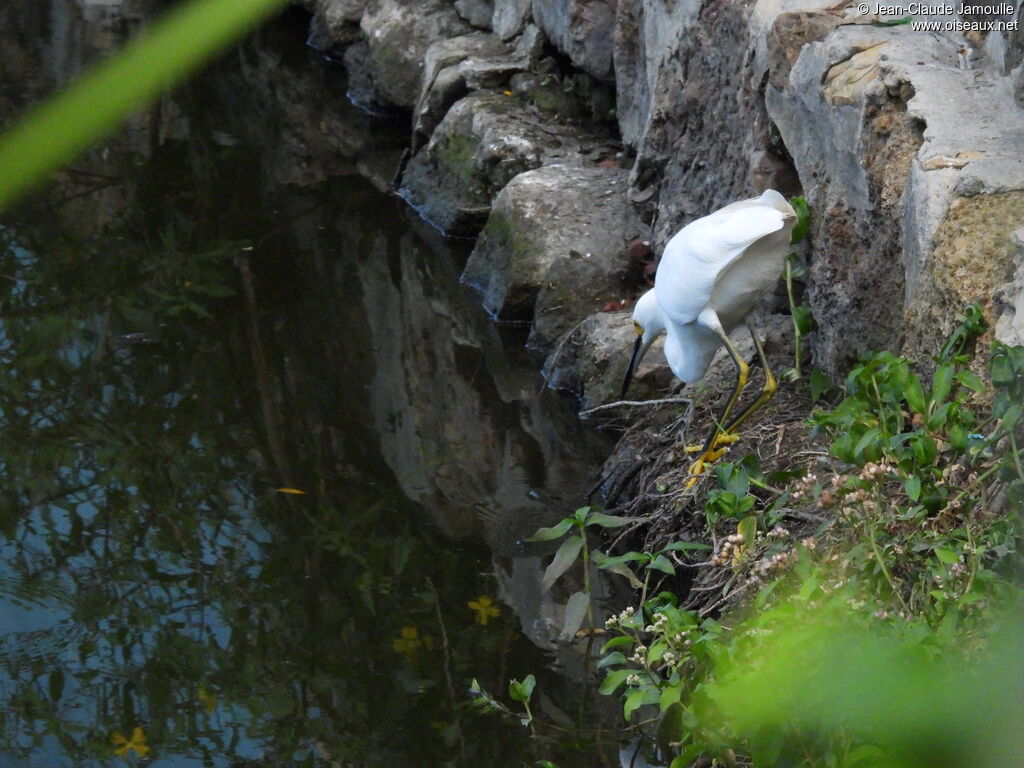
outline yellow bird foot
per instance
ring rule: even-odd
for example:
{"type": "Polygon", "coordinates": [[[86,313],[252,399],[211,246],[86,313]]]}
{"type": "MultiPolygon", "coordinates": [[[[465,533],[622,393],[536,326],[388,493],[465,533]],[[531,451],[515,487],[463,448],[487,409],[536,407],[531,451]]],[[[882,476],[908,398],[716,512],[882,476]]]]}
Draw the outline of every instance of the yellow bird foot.
{"type": "MultiPolygon", "coordinates": [[[[716,449],[724,445],[730,445],[738,441],[741,436],[737,433],[730,433],[722,432],[715,439],[711,448],[716,449]]],[[[689,445],[684,448],[684,453],[696,453],[703,450],[703,445],[689,445]]]]}
{"type": "Polygon", "coordinates": [[[727,453],[728,446],[707,451],[694,461],[689,470],[691,477],[686,483],[685,488],[688,489],[697,483],[699,476],[705,471],[706,466],[715,462],[727,453]]]}

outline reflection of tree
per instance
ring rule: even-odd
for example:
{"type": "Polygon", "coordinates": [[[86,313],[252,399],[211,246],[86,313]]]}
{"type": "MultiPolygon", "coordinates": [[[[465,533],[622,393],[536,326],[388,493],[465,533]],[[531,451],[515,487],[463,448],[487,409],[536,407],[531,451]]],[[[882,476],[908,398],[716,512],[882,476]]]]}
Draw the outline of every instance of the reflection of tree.
{"type": "MultiPolygon", "coordinates": [[[[525,649],[505,616],[481,626],[467,604],[493,588],[472,574],[486,571],[485,558],[435,537],[392,493],[396,480],[375,457],[352,458],[372,440],[350,434],[362,426],[354,409],[342,418],[325,403],[289,400],[290,351],[271,330],[293,307],[289,294],[317,291],[296,272],[291,287],[274,292],[274,278],[260,280],[261,254],[290,252],[284,227],[254,251],[235,239],[241,227],[190,224],[189,206],[216,193],[203,195],[184,193],[144,228],[132,223],[92,244],[69,242],[29,213],[5,230],[0,262],[0,457],[6,482],[2,504],[2,589],[20,611],[3,638],[0,692],[5,702],[3,757],[14,765],[42,755],[59,765],[88,765],[136,754],[125,745],[148,746],[150,757],[190,755],[210,764],[303,764],[330,759],[341,765],[442,765],[464,750],[460,763],[503,764],[530,750],[518,725],[469,715],[465,691],[474,676],[496,691],[521,670],[511,654],[525,649]],[[268,409],[280,426],[282,446],[271,451],[266,427],[268,409]],[[251,257],[257,288],[248,297],[239,267],[251,257]],[[394,646],[412,627],[420,643],[411,654],[394,646]],[[346,430],[340,446],[322,439],[333,420],[346,430]],[[286,481],[308,492],[296,497],[271,492],[286,481]],[[257,340],[265,347],[262,371],[254,362],[257,340]],[[278,458],[283,451],[293,468],[286,474],[278,458]]],[[[194,183],[217,184],[215,174],[194,183]]],[[[344,395],[348,409],[360,394],[344,395]]]]}
{"type": "MultiPolygon", "coordinates": [[[[350,119],[349,110],[328,113],[311,90],[267,49],[255,46],[241,57],[249,78],[286,83],[278,92],[250,86],[225,62],[219,86],[199,84],[166,100],[176,131],[192,130],[187,144],[168,142],[168,115],[146,115],[0,227],[0,543],[0,602],[10,605],[0,637],[0,764],[92,765],[129,758],[189,755],[209,765],[290,764],[387,765],[516,764],[533,760],[519,725],[469,715],[466,691],[475,676],[492,692],[541,663],[504,613],[481,625],[469,604],[492,592],[487,555],[441,539],[408,506],[373,434],[364,381],[374,368],[358,287],[342,297],[323,277],[368,256],[339,246],[334,221],[359,221],[372,206],[392,227],[397,210],[351,182],[258,195],[288,170],[305,180],[322,178],[347,165],[334,146],[350,119]],[[258,158],[220,133],[266,132],[258,158]],[[331,163],[295,163],[296,146],[316,157],[312,138],[326,146],[331,163]],[[273,493],[286,484],[307,491],[303,496],[273,493]],[[295,136],[276,144],[282,121],[295,136]],[[209,102],[236,93],[232,108],[209,102]]],[[[386,237],[380,271],[400,240],[414,254],[419,240],[404,229],[386,237]]],[[[357,150],[370,130],[361,114],[346,133],[357,150]]]]}

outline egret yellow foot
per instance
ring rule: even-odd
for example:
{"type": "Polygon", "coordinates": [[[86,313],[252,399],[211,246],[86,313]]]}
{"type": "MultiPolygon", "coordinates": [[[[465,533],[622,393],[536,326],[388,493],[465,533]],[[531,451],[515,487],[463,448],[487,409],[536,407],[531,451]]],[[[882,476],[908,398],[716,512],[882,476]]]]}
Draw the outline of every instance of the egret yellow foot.
{"type": "MultiPolygon", "coordinates": [[[[739,433],[732,433],[722,432],[714,440],[711,448],[716,449],[723,445],[727,446],[737,442],[740,438],[739,433]]],[[[696,453],[704,450],[704,445],[689,445],[684,448],[684,453],[696,453]]]]}
{"type": "Polygon", "coordinates": [[[706,451],[694,461],[689,470],[691,477],[686,483],[685,488],[689,488],[696,484],[700,476],[704,471],[707,465],[712,464],[727,453],[729,447],[724,447],[706,451]]]}

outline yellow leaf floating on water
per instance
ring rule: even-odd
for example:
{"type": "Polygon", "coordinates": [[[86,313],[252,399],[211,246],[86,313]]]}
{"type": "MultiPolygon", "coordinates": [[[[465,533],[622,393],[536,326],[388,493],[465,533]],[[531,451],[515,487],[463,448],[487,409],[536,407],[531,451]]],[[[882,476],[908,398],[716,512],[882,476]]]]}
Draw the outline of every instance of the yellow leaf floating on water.
{"type": "Polygon", "coordinates": [[[131,739],[127,739],[120,731],[115,731],[111,737],[111,741],[116,747],[114,753],[122,757],[127,757],[128,751],[133,750],[137,753],[139,757],[145,757],[151,749],[145,742],[146,737],[141,727],[136,726],[133,731],[131,739]]]}
{"type": "Polygon", "coordinates": [[[475,620],[482,625],[487,625],[489,619],[500,615],[500,611],[494,604],[493,598],[486,595],[481,595],[474,600],[467,603],[467,605],[476,615],[475,620]]]}
{"type": "Polygon", "coordinates": [[[204,686],[200,685],[198,692],[198,699],[204,706],[207,712],[211,713],[216,709],[217,703],[217,697],[213,694],[206,690],[204,686]]]}
{"type": "Polygon", "coordinates": [[[285,494],[300,495],[306,495],[306,492],[299,489],[285,487],[276,489],[276,492],[285,494]]]}

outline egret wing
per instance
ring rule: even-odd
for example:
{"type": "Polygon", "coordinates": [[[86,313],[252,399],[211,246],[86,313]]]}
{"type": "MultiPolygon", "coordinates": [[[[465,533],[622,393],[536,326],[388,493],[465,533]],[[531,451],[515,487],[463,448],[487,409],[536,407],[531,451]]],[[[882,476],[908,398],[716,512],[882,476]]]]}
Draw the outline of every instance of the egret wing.
{"type": "Polygon", "coordinates": [[[667,316],[677,323],[692,323],[708,303],[714,290],[717,278],[755,242],[783,228],[787,217],[786,213],[755,199],[734,204],[690,224],[678,233],[667,245],[656,276],[657,298],[667,316]]]}

